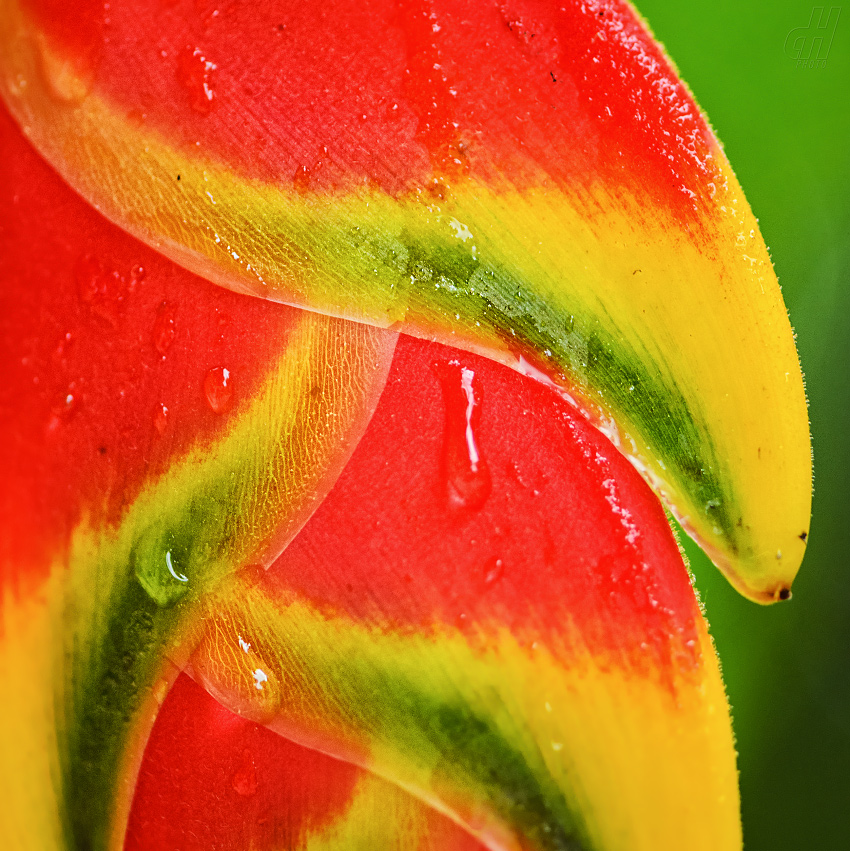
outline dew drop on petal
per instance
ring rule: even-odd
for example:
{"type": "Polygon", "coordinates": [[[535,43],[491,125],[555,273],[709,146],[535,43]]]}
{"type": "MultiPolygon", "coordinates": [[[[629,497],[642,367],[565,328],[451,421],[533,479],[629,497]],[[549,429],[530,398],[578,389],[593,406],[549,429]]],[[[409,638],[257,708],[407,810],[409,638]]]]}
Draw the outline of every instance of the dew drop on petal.
{"type": "Polygon", "coordinates": [[[261,640],[249,631],[238,627],[234,630],[234,623],[225,616],[212,612],[201,621],[202,634],[192,657],[191,665],[197,679],[220,703],[234,712],[258,723],[267,723],[279,713],[282,698],[283,680],[278,661],[273,653],[267,655],[261,646],[261,640]]]}
{"type": "Polygon", "coordinates": [[[484,581],[485,585],[490,586],[494,585],[502,578],[504,571],[504,564],[501,558],[494,557],[487,562],[484,573],[484,581]]]}
{"type": "Polygon", "coordinates": [[[80,397],[75,385],[72,383],[67,389],[58,408],[62,415],[67,418],[79,409],[80,401],[80,397]]]}
{"type": "Polygon", "coordinates": [[[163,435],[167,427],[168,422],[169,410],[164,404],[161,403],[156,406],[153,417],[153,425],[160,436],[163,435]]]}
{"type": "Polygon", "coordinates": [[[234,774],[231,781],[232,788],[240,797],[250,797],[256,794],[258,786],[256,771],[253,759],[247,750],[243,755],[242,763],[238,769],[234,774]]]}
{"type": "Polygon", "coordinates": [[[53,356],[53,362],[59,365],[65,366],[69,355],[72,349],[75,338],[72,332],[66,332],[61,338],[54,349],[53,356]]]}
{"type": "Polygon", "coordinates": [[[445,415],[443,446],[443,469],[448,507],[452,510],[477,510],[483,506],[491,491],[490,473],[475,434],[480,414],[480,399],[474,387],[474,371],[453,360],[434,364],[434,369],[442,384],[445,415]]]}
{"type": "Polygon", "coordinates": [[[204,380],[204,393],[210,408],[216,413],[223,413],[229,408],[232,401],[233,391],[230,371],[225,367],[215,367],[208,371],[204,380]]]}
{"type": "Polygon", "coordinates": [[[136,286],[145,280],[147,273],[145,268],[141,264],[136,264],[131,268],[129,286],[131,291],[135,290],[136,286]]]}
{"type": "Polygon", "coordinates": [[[172,344],[176,333],[174,307],[163,301],[158,310],[154,324],[152,334],[152,343],[159,354],[164,356],[172,344]]]}
{"type": "Polygon", "coordinates": [[[112,328],[116,328],[127,296],[132,289],[126,277],[119,271],[112,269],[107,269],[101,261],[91,255],[83,255],[76,261],[74,269],[74,277],[79,298],[92,314],[105,322],[112,328]]]}
{"type": "Polygon", "coordinates": [[[62,425],[70,421],[75,415],[79,411],[82,401],[80,390],[76,382],[72,381],[63,391],[57,401],[51,408],[50,416],[48,420],[47,430],[50,432],[54,431],[62,425]]]}
{"type": "Polygon", "coordinates": [[[187,576],[178,570],[175,565],[176,564],[176,560],[170,549],[165,552],[165,564],[168,572],[171,577],[181,583],[186,583],[189,581],[187,576]]]}
{"type": "Polygon", "coordinates": [[[216,93],[214,87],[213,74],[217,67],[214,63],[208,60],[199,48],[185,47],[178,56],[176,78],[186,92],[191,108],[197,112],[204,115],[209,114],[216,105],[216,93]]]}
{"type": "Polygon", "coordinates": [[[169,532],[154,524],[140,535],[133,549],[131,560],[135,575],[141,586],[155,604],[163,608],[171,607],[189,592],[192,556],[186,547],[169,532]]]}
{"type": "Polygon", "coordinates": [[[77,105],[86,99],[92,88],[99,60],[98,51],[85,51],[73,61],[51,48],[44,36],[40,33],[37,38],[38,52],[41,73],[46,85],[46,90],[52,99],[62,104],[77,105]]]}

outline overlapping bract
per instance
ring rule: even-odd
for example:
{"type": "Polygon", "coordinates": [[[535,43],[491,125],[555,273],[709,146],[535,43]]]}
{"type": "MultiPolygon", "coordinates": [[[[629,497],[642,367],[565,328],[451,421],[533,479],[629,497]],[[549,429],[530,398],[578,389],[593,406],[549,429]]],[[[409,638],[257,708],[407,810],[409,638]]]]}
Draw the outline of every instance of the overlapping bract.
{"type": "Polygon", "coordinates": [[[213,592],[190,669],[222,702],[294,739],[368,768],[448,810],[492,848],[733,848],[739,843],[734,762],[722,689],[704,624],[660,506],[623,458],[549,389],[483,359],[402,336],[387,386],[363,440],[330,495],[269,572],[237,576],[213,592]],[[454,419],[452,395],[464,396],[464,384],[481,416],[454,419]],[[473,475],[486,475],[491,492],[484,499],[470,482],[473,475]],[[454,453],[458,435],[465,441],[462,456],[454,453]]]}
{"type": "MultiPolygon", "coordinates": [[[[333,753],[404,788],[396,804],[422,827],[425,848],[434,822],[409,795],[443,811],[485,842],[511,848],[656,846],[698,828],[695,846],[736,848],[740,841],[731,730],[713,652],[663,511],[628,464],[550,389],[489,362],[405,337],[379,407],[333,495],[268,574],[259,567],[297,531],[305,504],[320,497],[357,442],[395,342],[394,335],[234,295],[192,277],[106,224],[48,172],[7,121],[3,138],[14,189],[4,197],[4,340],[12,355],[3,444],[8,460],[4,505],[2,817],[4,834],[14,848],[120,847],[147,732],[183,665],[230,707],[318,750],[333,753]],[[206,379],[230,370],[231,400],[206,379]]],[[[337,825],[353,802],[345,796],[325,817],[337,825]]],[[[283,831],[296,827],[278,812],[283,831]]]]}
{"type": "Polygon", "coordinates": [[[190,275],[106,223],[51,173],[4,115],[2,142],[9,181],[3,199],[3,338],[10,355],[4,409],[2,688],[4,766],[2,795],[6,834],[20,848],[103,845],[129,803],[120,777],[132,772],[159,694],[173,675],[163,653],[180,645],[202,598],[218,580],[252,560],[269,561],[287,544],[330,487],[362,433],[385,380],[396,334],[235,296],[190,275]]]}
{"type": "Polygon", "coordinates": [[[163,11],[160,2],[111,3],[107,21],[97,2],[64,13],[43,0],[3,0],[1,85],[8,104],[41,151],[80,192],[123,226],[188,267],[225,286],[465,347],[545,376],[560,386],[619,444],[739,589],[763,603],[786,596],[805,549],[811,501],[811,462],[802,381],[784,305],[757,224],[721,150],[688,92],[631,8],[625,3],[391,4],[235,5],[224,11],[183,0],[163,11]]]}

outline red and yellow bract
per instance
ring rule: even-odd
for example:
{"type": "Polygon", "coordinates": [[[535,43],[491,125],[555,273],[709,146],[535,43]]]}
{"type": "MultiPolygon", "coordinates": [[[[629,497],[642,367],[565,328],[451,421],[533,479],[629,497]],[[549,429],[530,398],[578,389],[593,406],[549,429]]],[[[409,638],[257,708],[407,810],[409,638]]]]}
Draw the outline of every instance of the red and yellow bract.
{"type": "MultiPolygon", "coordinates": [[[[656,846],[695,829],[694,847],[735,847],[738,828],[732,739],[717,668],[688,577],[659,505],[625,460],[551,389],[481,358],[403,337],[379,405],[332,495],[268,573],[243,568],[268,548],[252,530],[268,528],[279,544],[293,533],[292,495],[245,461],[269,444],[294,445],[313,477],[312,500],[324,494],[323,471],[353,450],[359,419],[314,413],[351,379],[351,356],[344,376],[333,372],[334,350],[327,347],[322,380],[310,377],[308,357],[298,362],[310,389],[306,422],[268,419],[263,397],[304,322],[337,329],[334,340],[366,346],[366,329],[232,294],[194,278],[108,225],[62,185],[6,123],[6,161],[18,164],[15,191],[4,199],[5,341],[15,355],[7,387],[14,390],[16,417],[5,420],[7,551],[4,577],[3,712],[5,776],[15,781],[3,789],[4,832],[21,848],[120,842],[144,738],[173,677],[191,654],[190,670],[230,707],[314,748],[339,755],[414,792],[498,847],[561,847],[570,835],[587,847],[656,846]],[[470,500],[465,377],[476,409],[470,418],[489,492],[470,500]],[[205,376],[224,364],[232,371],[232,407],[215,415],[206,397],[205,376]],[[337,453],[318,452],[316,423],[337,423],[337,453]],[[80,268],[110,286],[79,287],[80,268]],[[246,456],[231,455],[247,422],[246,456]],[[701,821],[705,806],[712,812],[713,834],[701,821]],[[163,304],[175,311],[163,331],[163,304]]],[[[378,353],[391,354],[395,336],[376,331],[368,374],[383,379],[378,353]]]]}
{"type": "Polygon", "coordinates": [[[231,288],[486,353],[510,366],[537,369],[569,394],[623,449],[738,588],[761,603],[786,597],[805,549],[811,503],[811,458],[802,379],[781,295],[757,224],[723,153],[693,99],[628,3],[444,2],[398,6],[391,2],[205,7],[183,0],[165,8],[157,0],[64,10],[41,0],[5,0],[0,8],[0,92],[40,151],[74,187],[113,220],[190,269],[231,288]]]}
{"type": "Polygon", "coordinates": [[[82,4],[5,0],[0,5],[0,92],[38,155],[4,113],[0,338],[9,355],[0,447],[4,460],[0,657],[0,828],[15,849],[122,848],[147,849],[192,843],[314,850],[376,846],[539,851],[740,847],[734,748],[717,662],[683,561],[655,495],[595,424],[613,439],[743,591],[763,603],[787,595],[809,528],[810,470],[803,390],[783,305],[755,221],[703,116],[633,11],[626,4],[465,4],[209,7],[193,2],[82,4]],[[187,759],[219,742],[222,750],[193,773],[187,759]],[[110,224],[59,180],[39,155],[115,224],[110,224]],[[233,772],[222,786],[206,782],[218,764],[233,772]],[[219,810],[198,833],[192,821],[219,801],[219,810]]]}

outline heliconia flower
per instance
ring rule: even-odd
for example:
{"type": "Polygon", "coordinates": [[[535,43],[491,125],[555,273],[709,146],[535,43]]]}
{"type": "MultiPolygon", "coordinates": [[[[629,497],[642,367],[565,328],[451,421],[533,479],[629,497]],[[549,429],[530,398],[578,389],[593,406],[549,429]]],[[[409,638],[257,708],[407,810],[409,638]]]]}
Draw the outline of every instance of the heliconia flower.
{"type": "Polygon", "coordinates": [[[199,0],[56,3],[51,0],[4,0],[0,6],[0,92],[31,141],[68,181],[110,218],[183,265],[224,286],[431,339],[480,353],[552,381],[615,440],[740,591],[763,603],[787,597],[805,548],[811,501],[811,461],[803,385],[785,309],[758,226],[719,145],[687,90],[632,8],[626,2],[477,2],[281,4],[269,2],[220,6],[199,0]]]}
{"type": "Polygon", "coordinates": [[[3,409],[3,628],[0,643],[0,828],[13,849],[122,848],[138,850],[191,845],[208,768],[198,765],[198,784],[183,783],[200,751],[225,748],[235,717],[214,711],[216,723],[185,719],[185,739],[174,740],[181,705],[198,700],[178,674],[184,668],[228,709],[316,753],[297,758],[325,781],[327,795],[290,801],[284,768],[268,762],[265,746],[231,758],[221,794],[231,798],[209,830],[222,829],[232,847],[345,848],[380,829],[400,847],[497,849],[740,848],[738,797],[730,722],[716,660],[689,579],[659,503],[626,460],[551,388],[482,358],[440,345],[284,307],[214,287],[160,257],[102,219],[42,163],[5,118],[0,162],[7,163],[0,212],[3,266],[2,338],[9,355],[3,409]],[[256,773],[264,824],[239,821],[256,773]],[[318,511],[299,529],[353,450],[351,460],[318,511]],[[334,773],[321,753],[350,765],[334,773]]]}
{"type": "Polygon", "coordinates": [[[736,850],[742,846],[730,715],[708,629],[654,487],[743,592],[764,603],[787,596],[806,541],[810,498],[809,441],[801,378],[782,300],[752,214],[706,121],[631,8],[623,3],[391,4],[205,6],[204,0],[63,4],[45,0],[0,0],[0,167],[0,333],[5,371],[0,408],[0,833],[12,849],[266,848],[313,851],[362,847],[458,851],[736,850]]]}

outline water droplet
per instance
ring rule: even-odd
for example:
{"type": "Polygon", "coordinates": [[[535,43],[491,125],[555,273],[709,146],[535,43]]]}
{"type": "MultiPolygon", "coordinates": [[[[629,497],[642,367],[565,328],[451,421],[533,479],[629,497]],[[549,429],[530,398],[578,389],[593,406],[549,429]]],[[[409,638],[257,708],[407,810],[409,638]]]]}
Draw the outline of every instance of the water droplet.
{"type": "Polygon", "coordinates": [[[220,9],[213,9],[205,16],[203,22],[203,26],[205,30],[209,30],[213,23],[219,18],[220,14],[220,9]]]}
{"type": "Polygon", "coordinates": [[[223,413],[229,408],[232,400],[233,392],[230,371],[224,367],[215,367],[208,371],[204,380],[204,390],[207,401],[211,409],[216,413],[223,413]]]}
{"type": "Polygon", "coordinates": [[[172,344],[176,333],[174,308],[166,302],[162,302],[158,310],[154,324],[152,334],[152,341],[155,348],[159,353],[164,356],[172,344]]]}
{"type": "Polygon", "coordinates": [[[486,586],[491,586],[498,582],[502,577],[504,572],[504,564],[501,558],[495,557],[489,560],[485,568],[484,581],[486,586]]]}
{"type": "Polygon", "coordinates": [[[170,575],[179,582],[186,583],[188,582],[188,577],[184,574],[179,572],[175,567],[171,551],[169,549],[165,554],[165,558],[166,566],[170,575]]]}
{"type": "Polygon", "coordinates": [[[153,423],[156,430],[160,436],[163,435],[167,427],[169,413],[169,409],[163,404],[159,403],[155,409],[153,417],[153,423]]]}
{"type": "Polygon", "coordinates": [[[202,620],[203,634],[192,657],[191,665],[200,683],[222,704],[234,712],[258,723],[268,723],[279,711],[283,694],[284,679],[275,652],[266,652],[261,637],[253,634],[248,624],[237,626],[231,612],[213,611],[211,606],[210,614],[202,620]]]}
{"type": "Polygon", "coordinates": [[[297,191],[301,192],[305,192],[309,190],[310,182],[312,175],[311,169],[307,166],[301,164],[296,170],[292,180],[293,184],[297,191]]]}
{"type": "Polygon", "coordinates": [[[256,794],[258,787],[256,772],[253,759],[247,750],[243,755],[242,763],[240,767],[233,776],[231,783],[234,790],[240,797],[250,797],[256,794]]]}
{"type": "Polygon", "coordinates": [[[68,388],[68,390],[63,399],[60,407],[63,415],[69,416],[79,407],[79,396],[76,392],[73,386],[68,388]]]}
{"type": "Polygon", "coordinates": [[[120,315],[128,290],[128,280],[116,270],[109,270],[96,258],[90,255],[84,255],[78,259],[74,269],[74,275],[80,300],[88,307],[91,313],[103,320],[113,328],[117,328],[120,315]]]}
{"type": "Polygon", "coordinates": [[[489,470],[478,445],[475,434],[480,415],[480,402],[473,387],[474,371],[453,361],[434,364],[434,369],[442,384],[445,413],[445,424],[443,446],[443,462],[447,497],[449,508],[455,510],[478,510],[486,501],[492,488],[489,470]]]}
{"type": "Polygon", "coordinates": [[[199,48],[185,47],[178,56],[176,75],[178,80],[187,93],[190,105],[196,112],[205,115],[209,114],[215,106],[216,95],[213,84],[213,72],[218,68],[215,64],[207,59],[199,48]]]}
{"type": "Polygon", "coordinates": [[[139,540],[134,548],[131,558],[135,575],[144,590],[157,605],[164,607],[171,606],[183,597],[189,589],[190,581],[184,565],[188,562],[188,552],[176,544],[173,536],[153,526],[139,540]]]}
{"type": "Polygon", "coordinates": [[[76,381],[72,381],[67,386],[51,409],[51,413],[48,422],[47,429],[51,432],[57,429],[61,425],[70,421],[80,409],[82,403],[82,399],[79,386],[76,381]]]}
{"type": "Polygon", "coordinates": [[[296,191],[303,193],[309,191],[313,182],[316,177],[322,170],[328,157],[328,149],[324,145],[320,156],[316,158],[310,166],[305,165],[301,165],[297,168],[293,178],[293,185],[296,191]]]}
{"type": "Polygon", "coordinates": [[[54,361],[59,364],[65,366],[74,342],[74,335],[70,332],[66,332],[59,341],[54,351],[53,356],[54,361]]]}
{"type": "Polygon", "coordinates": [[[136,289],[134,288],[145,280],[147,273],[146,269],[141,264],[135,264],[130,271],[130,287],[131,291],[136,289]]]}
{"type": "Polygon", "coordinates": [[[58,102],[73,105],[81,103],[88,95],[91,90],[99,57],[84,52],[81,58],[76,56],[73,62],[50,47],[45,37],[39,33],[37,39],[41,71],[46,84],[47,93],[58,102]]]}

